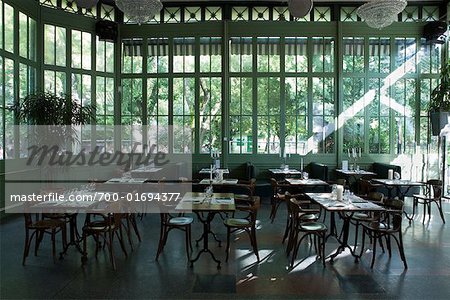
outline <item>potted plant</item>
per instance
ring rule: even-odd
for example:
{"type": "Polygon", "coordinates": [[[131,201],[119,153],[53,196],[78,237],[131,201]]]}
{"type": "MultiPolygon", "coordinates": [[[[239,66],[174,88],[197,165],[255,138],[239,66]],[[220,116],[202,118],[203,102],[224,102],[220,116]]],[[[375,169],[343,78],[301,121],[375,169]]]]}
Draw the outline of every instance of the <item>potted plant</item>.
{"type": "Polygon", "coordinates": [[[77,136],[75,130],[72,125],[81,125],[88,124],[95,116],[95,107],[90,105],[84,106],[70,98],[63,96],[59,96],[46,92],[39,92],[27,96],[12,108],[15,111],[18,121],[22,124],[30,125],[35,132],[35,135],[41,144],[45,144],[44,136],[48,137],[62,145],[66,142],[72,142],[76,140],[77,136]]]}
{"type": "Polygon", "coordinates": [[[432,130],[432,134],[436,136],[440,134],[441,130],[449,123],[450,111],[450,60],[445,64],[443,65],[441,70],[439,82],[438,86],[432,91],[429,106],[429,111],[432,130]]]}
{"type": "MultiPolygon", "coordinates": [[[[49,163],[51,159],[59,160],[53,156],[56,154],[62,155],[65,151],[69,151],[75,142],[79,141],[78,132],[76,126],[88,124],[95,118],[95,107],[90,105],[84,105],[64,95],[59,96],[46,92],[38,92],[27,96],[18,103],[10,108],[14,111],[18,122],[21,125],[20,134],[24,134],[23,139],[28,144],[30,153],[42,153],[40,157],[46,159],[42,166],[41,179],[49,181],[45,189],[48,190],[54,189],[53,183],[53,179],[59,176],[56,172],[67,170],[66,165],[62,164],[58,165],[49,163]],[[44,150],[41,152],[37,149],[46,149],[40,147],[47,147],[50,151],[44,150]],[[57,147],[55,151],[51,150],[55,146],[57,147]]],[[[40,166],[39,158],[33,161],[33,162],[40,166]]]]}

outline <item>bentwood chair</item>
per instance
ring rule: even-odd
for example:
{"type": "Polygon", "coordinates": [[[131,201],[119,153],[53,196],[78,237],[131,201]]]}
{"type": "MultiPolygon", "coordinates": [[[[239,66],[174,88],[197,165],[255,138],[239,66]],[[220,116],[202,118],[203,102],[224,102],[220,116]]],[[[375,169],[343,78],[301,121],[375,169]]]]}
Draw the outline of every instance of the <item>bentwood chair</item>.
{"type": "Polygon", "coordinates": [[[246,215],[240,218],[236,217],[228,218],[223,221],[224,224],[227,229],[227,236],[226,257],[226,261],[228,261],[229,254],[230,248],[230,241],[231,233],[233,233],[241,230],[246,232],[248,234],[253,251],[257,258],[258,263],[260,259],[257,246],[256,229],[257,213],[260,206],[260,198],[257,196],[253,196],[254,200],[248,203],[252,204],[248,206],[237,206],[236,209],[240,212],[246,215]]]}
{"type": "Polygon", "coordinates": [[[402,223],[403,201],[395,199],[385,201],[386,211],[379,214],[377,219],[366,223],[362,223],[363,229],[363,234],[361,251],[360,256],[363,254],[365,247],[365,237],[366,235],[370,237],[372,241],[372,255],[371,268],[373,268],[375,260],[377,247],[377,241],[379,241],[381,246],[382,238],[385,237],[389,256],[391,258],[391,236],[395,240],[399,250],[401,259],[402,259],[405,269],[407,269],[407,264],[404,249],[402,235],[402,223]]]}
{"type": "Polygon", "coordinates": [[[320,213],[321,213],[320,209],[309,208],[311,204],[311,201],[301,194],[293,195],[288,194],[286,197],[296,198],[300,207],[300,211],[299,216],[294,216],[292,210],[290,206],[290,202],[286,200],[287,210],[288,211],[287,220],[286,224],[285,231],[282,241],[283,245],[287,238],[288,239],[288,246],[286,251],[288,255],[292,249],[292,245],[290,245],[289,241],[291,241],[292,235],[292,227],[295,222],[294,218],[299,217],[301,221],[317,221],[320,217],[320,213]]]}
{"type": "MultiPolygon", "coordinates": [[[[190,257],[190,252],[193,252],[191,241],[191,225],[193,222],[193,218],[182,213],[176,212],[174,210],[176,203],[165,202],[160,205],[160,236],[157,253],[155,259],[157,261],[166,244],[169,232],[174,229],[184,231],[185,235],[185,243],[186,253],[188,260],[190,257]]],[[[170,184],[163,179],[159,181],[159,192],[161,193],[170,190],[170,184]]],[[[187,191],[186,188],[191,185],[183,180],[183,184],[182,182],[174,183],[178,190],[183,190],[183,194],[187,191]]]]}
{"type": "Polygon", "coordinates": [[[22,264],[25,265],[25,261],[28,256],[32,241],[33,237],[35,238],[35,256],[37,256],[38,249],[43,238],[44,234],[50,234],[52,243],[52,254],[55,263],[56,261],[56,233],[61,232],[62,236],[63,250],[66,246],[66,225],[65,221],[57,219],[41,219],[39,214],[24,213],[25,221],[25,244],[22,264]],[[33,219],[33,214],[35,216],[33,219]]]}
{"type": "Polygon", "coordinates": [[[415,215],[418,204],[422,204],[424,209],[423,212],[423,217],[422,222],[424,222],[426,213],[428,213],[428,217],[431,218],[431,209],[432,203],[435,203],[438,209],[441,219],[445,225],[445,220],[442,208],[442,198],[443,184],[441,180],[432,179],[427,181],[426,193],[422,195],[418,194],[413,195],[413,216],[415,215]]]}
{"type": "MultiPolygon", "coordinates": [[[[354,249],[356,249],[358,241],[359,233],[359,228],[363,222],[371,222],[376,220],[378,213],[357,212],[352,215],[350,219],[351,223],[355,225],[355,230],[354,249]]],[[[372,202],[383,206],[384,195],[382,193],[376,192],[368,192],[370,193],[366,194],[363,198],[372,202]]]]}
{"type": "Polygon", "coordinates": [[[188,260],[190,257],[190,252],[192,252],[191,237],[191,225],[193,222],[193,217],[187,217],[181,214],[175,216],[167,212],[160,212],[160,237],[159,241],[158,248],[155,260],[158,260],[159,256],[163,250],[166,244],[168,235],[171,230],[175,229],[180,230],[185,232],[185,241],[186,253],[188,260]]]}
{"type": "Polygon", "coordinates": [[[285,197],[285,193],[288,189],[288,185],[284,184],[280,184],[276,179],[272,178],[270,179],[272,188],[271,203],[271,210],[269,218],[271,219],[271,223],[273,223],[275,219],[276,215],[276,214],[281,203],[283,203],[286,201],[285,197]]]}
{"type": "Polygon", "coordinates": [[[370,180],[364,179],[365,178],[360,178],[358,182],[359,186],[358,190],[359,192],[358,196],[359,196],[362,198],[367,198],[369,195],[370,194],[378,191],[384,185],[374,183],[370,180]]]}
{"type": "Polygon", "coordinates": [[[82,230],[83,252],[82,262],[84,263],[87,259],[87,237],[92,235],[96,243],[95,254],[96,258],[101,244],[99,240],[103,239],[104,245],[107,245],[111,262],[114,270],[116,270],[116,266],[114,252],[114,236],[117,236],[123,253],[127,256],[127,251],[126,251],[123,239],[123,229],[122,222],[126,215],[123,211],[119,203],[114,203],[105,209],[105,213],[95,215],[101,217],[101,219],[91,220],[88,215],[82,230]]]}
{"type": "Polygon", "coordinates": [[[292,218],[292,222],[290,236],[288,246],[288,253],[293,250],[290,266],[292,268],[298,253],[299,248],[303,240],[307,237],[314,237],[314,243],[315,249],[322,261],[324,268],[325,266],[325,238],[327,230],[327,226],[320,222],[301,218],[304,216],[304,210],[301,206],[301,202],[295,198],[291,198],[290,194],[286,194],[286,200],[289,204],[289,213],[292,218]],[[304,234],[298,241],[299,233],[304,234]]]}

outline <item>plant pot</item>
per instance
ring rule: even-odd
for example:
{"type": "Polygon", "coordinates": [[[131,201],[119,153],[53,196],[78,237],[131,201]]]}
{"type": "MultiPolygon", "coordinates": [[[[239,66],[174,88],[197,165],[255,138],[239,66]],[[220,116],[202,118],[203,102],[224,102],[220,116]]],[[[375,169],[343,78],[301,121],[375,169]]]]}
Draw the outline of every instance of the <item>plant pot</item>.
{"type": "Polygon", "coordinates": [[[432,133],[433,136],[438,136],[441,132],[441,131],[449,122],[450,112],[447,112],[440,111],[436,112],[432,112],[430,113],[430,117],[432,133]]]}

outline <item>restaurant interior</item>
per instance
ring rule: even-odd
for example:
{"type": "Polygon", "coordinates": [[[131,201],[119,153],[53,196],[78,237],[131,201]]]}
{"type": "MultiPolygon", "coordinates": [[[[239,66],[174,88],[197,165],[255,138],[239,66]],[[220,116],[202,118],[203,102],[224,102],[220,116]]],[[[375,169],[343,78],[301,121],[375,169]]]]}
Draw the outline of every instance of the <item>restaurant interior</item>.
{"type": "Polygon", "coordinates": [[[450,299],[450,287],[450,187],[450,4],[450,0],[242,0],[0,0],[0,299],[384,299],[450,299]]]}

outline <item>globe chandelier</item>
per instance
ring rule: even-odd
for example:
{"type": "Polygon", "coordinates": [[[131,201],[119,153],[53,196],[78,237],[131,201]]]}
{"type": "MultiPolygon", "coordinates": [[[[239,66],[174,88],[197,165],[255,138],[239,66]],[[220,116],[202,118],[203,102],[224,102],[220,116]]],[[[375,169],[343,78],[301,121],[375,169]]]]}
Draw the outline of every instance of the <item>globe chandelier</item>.
{"type": "Polygon", "coordinates": [[[359,16],[366,22],[369,27],[379,29],[386,27],[390,25],[397,20],[397,15],[404,10],[407,5],[407,0],[372,0],[364,4],[359,7],[356,12],[358,16],[359,16]]]}
{"type": "Polygon", "coordinates": [[[141,24],[150,21],[156,14],[160,12],[163,6],[160,0],[116,0],[116,4],[119,9],[132,21],[141,24]]]}
{"type": "Polygon", "coordinates": [[[296,18],[302,18],[309,14],[311,10],[313,5],[313,1],[311,0],[288,0],[288,8],[291,15],[296,18]]]}

